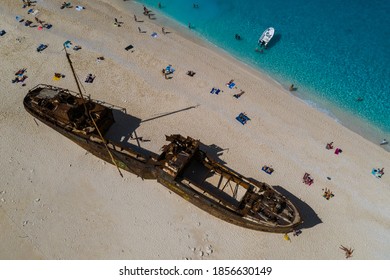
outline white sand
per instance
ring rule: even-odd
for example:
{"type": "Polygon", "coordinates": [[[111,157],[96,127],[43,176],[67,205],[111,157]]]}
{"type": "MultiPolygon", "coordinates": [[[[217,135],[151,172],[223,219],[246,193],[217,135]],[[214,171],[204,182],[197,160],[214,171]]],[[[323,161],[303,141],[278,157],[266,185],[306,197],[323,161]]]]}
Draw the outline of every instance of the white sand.
{"type": "Polygon", "coordinates": [[[34,21],[34,17],[21,8],[21,1],[3,0],[0,6],[0,28],[8,32],[0,39],[1,77],[0,132],[1,173],[0,188],[0,259],[290,259],[345,259],[339,245],[355,248],[353,259],[390,259],[390,244],[387,240],[390,230],[390,158],[388,152],[342,126],[324,114],[308,106],[272,81],[231,58],[189,40],[169,28],[170,34],[161,35],[161,26],[142,15],[142,6],[122,1],[77,1],[72,4],[85,6],[86,10],[60,9],[63,0],[38,0],[39,18],[54,25],[52,29],[40,31],[17,22],[14,16],[21,15],[34,21]],[[125,171],[122,179],[114,167],[89,154],[72,142],[33,118],[24,110],[22,102],[27,91],[41,82],[71,89],[77,89],[62,47],[66,39],[83,48],[77,51],[70,50],[74,66],[87,93],[93,97],[126,108],[128,113],[144,121],[136,130],[138,136],[151,141],[140,143],[144,148],[157,152],[165,142],[165,134],[177,133],[199,139],[204,143],[224,150],[220,157],[228,166],[249,177],[283,187],[300,209],[305,222],[300,237],[290,236],[291,242],[284,240],[283,235],[258,232],[238,227],[217,219],[182,199],[154,181],[144,181],[125,171]],[[19,68],[27,68],[26,86],[10,83],[19,68]],[[172,79],[166,81],[160,70],[170,63],[176,70],[172,79]],[[244,127],[234,119],[242,111],[252,119],[244,127]],[[371,175],[372,167],[385,167],[385,174],[380,180],[371,175]],[[329,140],[344,151],[337,155],[324,147],[329,140]],[[309,187],[302,183],[302,176],[307,171],[316,181],[309,187]],[[327,201],[322,197],[324,187],[330,188],[336,196],[327,201]],[[133,8],[142,23],[135,23],[132,14],[123,9],[124,5],[133,8]],[[263,164],[272,165],[276,170],[271,176],[261,171],[263,164]],[[89,72],[97,75],[93,84],[87,84],[83,81],[89,72]],[[230,90],[224,84],[233,78],[239,89],[230,90]],[[58,82],[52,80],[55,71],[67,76],[58,82]],[[35,50],[41,42],[50,46],[40,54],[35,50]],[[224,90],[218,96],[209,93],[213,86],[224,90]],[[113,26],[114,16],[125,23],[122,27],[113,26]],[[231,96],[245,89],[245,94],[238,100],[231,96]],[[129,44],[135,45],[134,52],[123,50],[129,44]],[[197,72],[193,78],[186,75],[187,69],[197,72]],[[96,63],[98,56],[105,56],[104,62],[96,63]],[[157,39],[150,36],[151,32],[158,32],[157,39]],[[139,34],[138,26],[147,33],[139,34]]]}

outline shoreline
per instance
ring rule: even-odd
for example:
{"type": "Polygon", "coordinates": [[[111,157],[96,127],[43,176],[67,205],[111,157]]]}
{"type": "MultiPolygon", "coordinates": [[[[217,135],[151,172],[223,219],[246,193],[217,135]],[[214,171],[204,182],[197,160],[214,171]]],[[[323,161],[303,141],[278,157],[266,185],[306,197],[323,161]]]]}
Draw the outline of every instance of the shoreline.
{"type": "MultiPolygon", "coordinates": [[[[387,241],[390,205],[390,160],[387,152],[287,93],[283,87],[232,59],[228,59],[214,50],[198,45],[176,33],[161,35],[161,26],[144,18],[142,25],[135,23],[133,17],[120,3],[107,0],[94,1],[93,5],[84,0],[79,3],[87,8],[82,11],[60,9],[62,1],[41,1],[37,3],[41,19],[53,24],[52,30],[40,30],[23,26],[14,19],[15,14],[22,14],[28,18],[20,3],[6,0],[0,11],[0,25],[8,32],[1,39],[0,53],[5,80],[0,86],[3,97],[0,110],[0,149],[2,153],[0,189],[0,225],[6,239],[0,245],[0,259],[190,259],[194,260],[253,259],[345,259],[339,245],[354,247],[354,259],[389,259],[390,245],[387,241]],[[130,115],[120,123],[118,140],[138,144],[128,136],[129,131],[136,130],[137,136],[149,140],[141,143],[142,148],[156,153],[165,144],[164,135],[179,134],[201,140],[217,159],[244,176],[274,186],[297,204],[303,217],[302,234],[298,237],[290,235],[291,242],[287,242],[282,235],[244,229],[215,218],[153,181],[144,180],[126,172],[120,177],[115,167],[90,154],[44,124],[35,121],[23,108],[23,99],[28,90],[41,83],[77,90],[71,70],[61,47],[67,39],[83,48],[77,51],[70,49],[71,58],[87,96],[125,108],[130,115]],[[26,86],[11,82],[19,68],[27,68],[26,86]],[[172,79],[165,79],[160,70],[170,64],[176,69],[172,79]],[[234,118],[243,111],[252,119],[244,126],[234,118]],[[385,175],[380,179],[373,177],[371,169],[384,167],[385,175]],[[310,187],[301,182],[306,171],[315,179],[310,187]],[[341,155],[324,147],[329,141],[344,151],[341,155]],[[326,187],[336,195],[328,201],[322,196],[326,187]],[[264,165],[271,165],[275,171],[271,176],[260,169],[264,165]],[[90,72],[97,76],[93,83],[85,83],[84,79],[90,72]],[[39,54],[35,48],[41,43],[49,44],[48,48],[39,54]],[[230,89],[225,84],[232,78],[238,87],[230,89]],[[218,95],[209,93],[213,86],[223,91],[218,95]],[[114,17],[125,23],[121,28],[114,25],[114,17]],[[64,78],[53,80],[53,73],[64,73],[64,78]],[[238,99],[232,97],[242,89],[246,93],[238,99]],[[193,78],[185,74],[189,69],[197,72],[193,78]],[[133,52],[124,50],[130,43],[134,46],[133,52]],[[151,37],[152,32],[158,32],[158,38],[151,37]],[[146,32],[139,34],[138,25],[146,32]],[[106,57],[103,61],[97,62],[100,56],[106,57]],[[213,251],[206,254],[211,245],[213,251]]],[[[134,12],[143,14],[139,6],[134,12]]]]}
{"type": "MultiPolygon", "coordinates": [[[[328,116],[338,123],[369,141],[381,147],[385,151],[390,152],[390,145],[379,145],[383,139],[390,140],[390,133],[383,130],[369,121],[362,118],[349,111],[345,111],[330,102],[319,97],[313,92],[307,91],[303,91],[299,88],[299,84],[294,83],[298,87],[297,91],[291,92],[288,90],[289,84],[287,80],[280,80],[258,67],[254,66],[214,44],[200,34],[197,34],[196,31],[190,30],[183,24],[170,17],[166,14],[156,7],[151,7],[151,10],[156,13],[157,17],[153,21],[160,26],[165,26],[173,29],[186,39],[202,47],[208,48],[212,50],[217,54],[223,57],[241,65],[243,69],[248,71],[252,74],[261,78],[266,79],[285,90],[286,94],[296,97],[307,105],[328,116]]],[[[136,2],[124,2],[124,4],[133,5],[133,7],[141,11],[142,3],[136,2]]]]}

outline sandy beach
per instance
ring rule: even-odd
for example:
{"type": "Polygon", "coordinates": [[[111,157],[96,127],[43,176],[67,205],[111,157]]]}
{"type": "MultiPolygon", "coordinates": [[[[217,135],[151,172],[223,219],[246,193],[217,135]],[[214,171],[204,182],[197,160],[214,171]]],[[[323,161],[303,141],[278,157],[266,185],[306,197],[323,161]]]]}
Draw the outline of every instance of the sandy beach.
{"type": "MultiPolygon", "coordinates": [[[[325,114],[309,106],[274,81],[222,52],[182,35],[181,27],[174,29],[174,24],[166,25],[163,35],[161,21],[144,17],[142,6],[130,1],[73,1],[73,8],[61,8],[62,0],[38,0],[35,6],[22,8],[22,1],[4,0],[0,6],[0,29],[7,31],[0,39],[1,74],[0,133],[1,172],[0,191],[0,259],[216,259],[346,259],[340,246],[353,247],[353,259],[390,259],[390,244],[387,240],[390,230],[390,153],[344,127],[325,114]],[[286,241],[282,235],[255,231],[235,226],[218,219],[199,209],[154,181],[144,180],[124,171],[121,177],[115,167],[90,154],[71,141],[32,117],[23,109],[23,99],[28,90],[39,84],[49,84],[78,91],[63,49],[63,43],[68,40],[73,44],[69,50],[76,72],[87,95],[126,109],[131,117],[123,128],[123,135],[135,129],[137,135],[147,141],[140,142],[141,146],[156,153],[165,143],[165,135],[177,133],[199,139],[209,147],[209,151],[231,168],[248,177],[274,185],[298,206],[304,220],[299,237],[289,234],[291,241],[286,241]],[[11,82],[17,71],[26,67],[25,85],[11,82]],[[161,70],[170,64],[175,70],[171,79],[165,79],[161,70]],[[243,111],[251,120],[244,126],[234,118],[243,111]],[[306,171],[315,180],[311,187],[301,182],[306,171]],[[379,179],[371,174],[372,168],[384,168],[385,174],[379,179]],[[276,171],[270,176],[261,170],[262,165],[271,165],[276,171]],[[324,147],[332,141],[335,148],[343,149],[339,155],[324,147]],[[39,30],[34,17],[53,27],[39,30]],[[326,187],[335,195],[328,201],[322,196],[326,187]],[[97,76],[92,84],[83,82],[89,73],[97,76]],[[233,78],[237,88],[230,89],[226,85],[233,78]],[[214,86],[222,90],[218,95],[209,93],[214,86]],[[64,77],[53,81],[54,73],[62,73],[64,77]],[[39,53],[36,49],[42,43],[48,47],[39,53]],[[189,69],[197,73],[192,78],[186,74],[189,69]],[[27,14],[30,8],[40,11],[36,14],[27,14]],[[241,90],[246,92],[239,98],[234,98],[241,90]],[[33,22],[30,27],[24,24],[27,19],[33,22]],[[25,22],[17,22],[16,16],[22,17],[25,22]],[[130,51],[124,50],[127,45],[134,45],[130,51]],[[78,5],[85,7],[79,11],[74,8],[78,5]],[[115,18],[123,24],[115,26],[115,18]],[[81,46],[80,50],[73,50],[74,46],[81,46]]],[[[159,19],[158,7],[149,7],[159,19]]],[[[121,139],[136,144],[136,139],[121,139]]]]}

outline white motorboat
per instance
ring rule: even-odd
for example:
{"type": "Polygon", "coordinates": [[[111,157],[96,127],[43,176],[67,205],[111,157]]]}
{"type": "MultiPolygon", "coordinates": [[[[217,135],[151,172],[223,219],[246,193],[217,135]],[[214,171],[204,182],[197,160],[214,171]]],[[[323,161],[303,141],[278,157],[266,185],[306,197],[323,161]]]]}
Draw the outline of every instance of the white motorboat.
{"type": "Polygon", "coordinates": [[[266,47],[267,45],[270,41],[274,35],[275,29],[273,27],[269,27],[263,32],[258,41],[259,45],[262,46],[266,47]]]}

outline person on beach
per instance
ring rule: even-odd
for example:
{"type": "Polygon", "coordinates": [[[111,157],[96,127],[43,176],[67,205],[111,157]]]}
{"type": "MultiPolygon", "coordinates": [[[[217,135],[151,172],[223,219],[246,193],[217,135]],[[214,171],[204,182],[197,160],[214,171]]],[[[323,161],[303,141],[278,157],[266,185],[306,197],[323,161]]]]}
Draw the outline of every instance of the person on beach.
{"type": "Polygon", "coordinates": [[[191,23],[189,21],[188,26],[188,28],[191,29],[191,23]]]}
{"type": "Polygon", "coordinates": [[[142,33],[142,31],[140,27],[138,27],[139,34],[140,33],[142,33]]]}
{"type": "Polygon", "coordinates": [[[137,23],[137,18],[135,14],[134,17],[134,19],[137,23]]]}
{"type": "Polygon", "coordinates": [[[165,29],[166,28],[162,27],[162,33],[165,35],[166,34],[165,29]]]}
{"type": "Polygon", "coordinates": [[[149,13],[152,12],[145,7],[147,6],[143,6],[144,11],[144,15],[149,15],[149,13]]]}
{"type": "Polygon", "coordinates": [[[327,143],[326,148],[327,149],[333,149],[333,142],[329,142],[331,143],[327,143]]]}
{"type": "Polygon", "coordinates": [[[256,52],[263,53],[263,49],[261,49],[257,47],[255,49],[256,52]]]}
{"type": "Polygon", "coordinates": [[[289,88],[290,91],[292,91],[296,88],[294,88],[294,84],[291,84],[289,88]]]}

